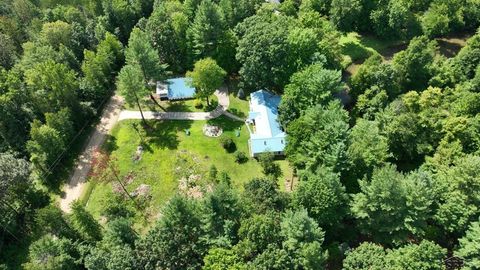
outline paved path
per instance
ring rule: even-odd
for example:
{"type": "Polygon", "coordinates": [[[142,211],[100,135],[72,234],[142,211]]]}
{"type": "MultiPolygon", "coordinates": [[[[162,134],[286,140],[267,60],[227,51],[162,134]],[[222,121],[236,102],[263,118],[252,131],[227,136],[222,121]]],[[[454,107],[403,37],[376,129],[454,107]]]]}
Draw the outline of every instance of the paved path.
{"type": "Polygon", "coordinates": [[[106,136],[118,120],[121,109],[124,100],[119,96],[113,96],[104,109],[99,123],[96,127],[82,153],[79,157],[74,170],[70,176],[69,183],[64,188],[62,197],[60,201],[60,208],[65,212],[70,212],[70,204],[81,196],[85,182],[90,171],[92,154],[97,147],[101,146],[105,140],[106,136]]]}
{"type": "MultiPolygon", "coordinates": [[[[69,182],[64,189],[63,195],[60,201],[60,208],[65,212],[70,212],[70,204],[81,196],[89,172],[91,168],[91,160],[93,151],[102,145],[105,140],[106,136],[113,127],[117,121],[128,119],[141,119],[141,115],[139,111],[120,111],[124,100],[118,96],[114,96],[108,103],[103,112],[101,119],[94,132],[90,137],[87,145],[79,157],[75,168],[70,177],[69,182]]],[[[145,111],[144,115],[146,119],[150,119],[187,120],[206,120],[216,118],[223,114],[235,120],[242,121],[245,120],[228,112],[229,103],[228,90],[225,88],[216,91],[215,94],[217,96],[219,104],[217,108],[210,112],[159,112],[145,111]]]]}

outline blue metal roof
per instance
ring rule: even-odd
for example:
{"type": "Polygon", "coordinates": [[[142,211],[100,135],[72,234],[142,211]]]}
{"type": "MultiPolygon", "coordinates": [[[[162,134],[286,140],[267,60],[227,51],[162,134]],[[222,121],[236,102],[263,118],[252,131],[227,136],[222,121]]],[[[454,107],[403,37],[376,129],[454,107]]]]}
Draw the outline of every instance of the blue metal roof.
{"type": "Polygon", "coordinates": [[[193,98],[195,95],[195,88],[192,87],[188,85],[187,78],[181,77],[179,78],[175,78],[166,80],[168,87],[168,100],[184,99],[193,98]]]}
{"type": "Polygon", "coordinates": [[[267,91],[260,90],[251,94],[249,118],[255,122],[255,132],[250,134],[250,142],[252,154],[256,154],[264,152],[281,152],[284,150],[286,142],[285,138],[286,136],[285,132],[281,130],[280,125],[278,122],[278,106],[281,100],[281,97],[267,91]]]}

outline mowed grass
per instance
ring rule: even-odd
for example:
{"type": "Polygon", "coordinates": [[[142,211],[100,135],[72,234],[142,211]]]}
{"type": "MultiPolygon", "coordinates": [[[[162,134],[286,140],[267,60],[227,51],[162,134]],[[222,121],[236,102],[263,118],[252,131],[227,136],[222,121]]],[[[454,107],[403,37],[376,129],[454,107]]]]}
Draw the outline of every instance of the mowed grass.
{"type": "Polygon", "coordinates": [[[346,68],[351,64],[355,62],[362,61],[364,60],[373,54],[377,52],[372,48],[368,47],[361,43],[360,35],[355,32],[351,32],[341,37],[339,41],[344,57],[342,64],[343,67],[346,68]]]}
{"type": "Polygon", "coordinates": [[[248,99],[241,99],[235,96],[235,93],[229,93],[230,104],[228,109],[226,110],[240,117],[245,119],[248,117],[249,107],[249,103],[248,99]]]}
{"type": "MultiPolygon", "coordinates": [[[[215,95],[211,95],[209,98],[210,105],[208,107],[205,100],[189,99],[186,100],[170,101],[165,100],[161,101],[157,99],[158,105],[148,97],[143,98],[141,101],[142,110],[149,111],[156,111],[160,112],[164,111],[171,112],[201,112],[210,111],[216,108],[218,104],[218,99],[215,95]],[[199,102],[203,105],[198,108],[195,107],[195,103],[199,102]]],[[[138,111],[138,106],[135,104],[128,104],[124,103],[124,109],[129,110],[133,110],[138,111]]]]}
{"type": "Polygon", "coordinates": [[[241,100],[238,96],[238,92],[239,88],[238,86],[238,82],[237,78],[232,80],[228,81],[227,85],[229,90],[229,96],[230,104],[228,109],[226,110],[238,116],[246,119],[248,117],[249,107],[249,103],[250,93],[245,92],[245,98],[241,100]]]}
{"type": "MultiPolygon", "coordinates": [[[[179,153],[187,153],[200,159],[203,167],[207,172],[211,165],[215,165],[219,172],[226,171],[231,178],[232,185],[239,190],[243,191],[243,185],[252,178],[263,176],[261,167],[257,161],[251,158],[243,164],[236,163],[233,154],[225,151],[220,144],[220,138],[212,138],[204,135],[202,129],[208,121],[154,121],[150,122],[153,129],[145,134],[144,152],[140,161],[134,162],[132,158],[141,140],[139,135],[131,125],[135,123],[140,124],[136,119],[119,122],[112,131],[111,136],[104,146],[111,151],[112,157],[116,159],[121,175],[125,175],[130,173],[134,175],[134,181],[128,185],[128,190],[132,191],[141,184],[151,185],[152,199],[150,205],[154,213],[158,212],[168,199],[172,197],[177,190],[178,182],[175,175],[176,157],[179,153]],[[190,135],[186,134],[185,129],[190,130],[190,135]]],[[[231,137],[236,144],[237,150],[249,153],[247,141],[249,137],[248,131],[242,122],[234,121],[222,116],[207,123],[222,127],[224,131],[222,137],[231,137]],[[237,138],[236,129],[240,132],[237,138]]],[[[93,185],[86,196],[87,208],[95,217],[99,218],[104,200],[113,194],[111,184],[105,183],[99,183],[93,185]]],[[[286,160],[274,161],[279,163],[284,175],[279,180],[280,189],[285,190],[285,179],[291,180],[292,172],[286,160]]]]}
{"type": "Polygon", "coordinates": [[[340,44],[344,58],[342,62],[342,67],[346,69],[352,64],[360,64],[369,57],[374,54],[381,54],[386,60],[390,60],[394,54],[406,48],[408,42],[401,40],[384,40],[374,36],[365,35],[361,35],[355,32],[351,32],[344,35],[340,38],[340,44]]]}

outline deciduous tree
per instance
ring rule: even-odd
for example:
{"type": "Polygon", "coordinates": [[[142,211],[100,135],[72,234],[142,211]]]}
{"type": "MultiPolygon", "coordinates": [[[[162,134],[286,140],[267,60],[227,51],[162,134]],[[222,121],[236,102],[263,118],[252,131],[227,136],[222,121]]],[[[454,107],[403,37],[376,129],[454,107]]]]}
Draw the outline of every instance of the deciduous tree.
{"type": "Polygon", "coordinates": [[[287,129],[288,136],[288,143],[285,150],[287,157],[294,165],[298,169],[308,169],[315,171],[318,167],[322,166],[334,168],[334,172],[341,172],[347,170],[346,157],[346,151],[349,125],[347,112],[343,109],[338,101],[333,101],[326,106],[319,106],[308,108],[304,115],[291,123],[287,129]]]}
{"type": "Polygon", "coordinates": [[[211,95],[221,86],[226,75],[226,73],[213,59],[209,58],[205,58],[196,62],[192,71],[187,72],[186,76],[191,80],[191,85],[196,88],[196,96],[201,98],[205,98],[209,105],[209,101],[208,97],[211,95]]]}
{"type": "Polygon", "coordinates": [[[464,268],[468,270],[479,269],[480,267],[480,222],[472,222],[469,227],[466,233],[463,237],[459,239],[459,247],[457,251],[455,251],[455,255],[463,259],[464,264],[464,268]]]}
{"type": "Polygon", "coordinates": [[[331,229],[339,225],[343,217],[347,214],[348,206],[348,197],[345,191],[345,187],[341,184],[339,174],[332,172],[331,168],[320,167],[316,172],[307,172],[302,175],[297,188],[294,192],[292,202],[296,208],[305,208],[308,212],[309,216],[315,219],[315,220],[322,228],[331,229]]]}
{"type": "Polygon", "coordinates": [[[314,64],[298,72],[294,73],[290,79],[290,83],[286,85],[280,106],[279,107],[279,120],[283,127],[287,127],[290,122],[296,119],[309,108],[318,105],[327,105],[333,98],[333,94],[340,92],[343,88],[343,84],[341,82],[341,74],[339,71],[327,70],[319,64],[314,64]]]}
{"type": "Polygon", "coordinates": [[[370,182],[366,179],[359,181],[361,192],[354,195],[351,207],[353,214],[359,221],[364,232],[368,234],[376,240],[385,243],[400,243],[406,240],[409,235],[414,235],[421,236],[426,226],[426,221],[432,217],[431,208],[433,201],[432,184],[431,176],[427,173],[419,171],[410,174],[406,176],[396,171],[395,165],[387,165],[374,170],[370,182]]]}

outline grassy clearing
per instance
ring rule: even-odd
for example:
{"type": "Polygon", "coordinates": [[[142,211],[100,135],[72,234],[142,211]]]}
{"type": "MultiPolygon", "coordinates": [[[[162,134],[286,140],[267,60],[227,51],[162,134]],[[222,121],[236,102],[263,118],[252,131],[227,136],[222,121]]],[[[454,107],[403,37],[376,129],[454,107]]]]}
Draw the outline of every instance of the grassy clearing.
{"type": "MultiPolygon", "coordinates": [[[[140,161],[134,162],[132,158],[141,140],[131,124],[140,122],[136,120],[122,121],[112,130],[112,134],[105,145],[117,162],[121,175],[134,174],[134,181],[127,187],[131,192],[141,184],[151,185],[152,199],[150,204],[153,217],[165,202],[177,191],[178,181],[175,175],[177,157],[181,152],[197,158],[202,168],[209,169],[211,165],[215,165],[219,172],[226,171],[232,179],[232,185],[240,190],[244,189],[243,184],[253,178],[262,176],[261,168],[257,161],[250,159],[242,164],[235,163],[233,154],[227,152],[220,146],[220,138],[213,138],[203,135],[202,127],[207,123],[222,127],[224,131],[222,137],[230,137],[235,142],[237,149],[248,154],[248,131],[242,122],[236,122],[224,117],[206,121],[159,121],[151,122],[153,129],[145,134],[144,152],[140,161]],[[190,135],[186,135],[185,129],[190,130],[190,135]],[[238,129],[239,137],[235,136],[238,129]]],[[[93,185],[86,208],[99,218],[102,205],[106,198],[113,194],[111,184],[99,183],[93,185]]],[[[292,179],[292,171],[289,167],[287,161],[278,161],[285,175],[279,181],[280,187],[285,190],[285,179],[292,179]]]]}
{"type": "Polygon", "coordinates": [[[229,93],[230,104],[228,109],[226,110],[238,116],[243,118],[247,118],[248,117],[249,107],[249,102],[247,99],[243,100],[236,97],[235,93],[229,93]]]}
{"type": "Polygon", "coordinates": [[[228,111],[238,116],[243,118],[247,118],[249,110],[249,93],[245,93],[245,99],[242,99],[238,98],[238,80],[233,80],[228,83],[230,105],[229,105],[228,111]]]}
{"type": "Polygon", "coordinates": [[[344,68],[348,67],[352,63],[364,60],[376,52],[375,50],[362,44],[360,39],[360,35],[354,32],[351,32],[341,37],[339,42],[341,46],[344,57],[342,64],[344,68]]]}
{"type": "Polygon", "coordinates": [[[342,63],[342,67],[346,68],[353,64],[361,64],[366,59],[372,55],[377,53],[383,56],[386,60],[390,60],[396,52],[400,51],[406,48],[407,46],[406,42],[401,40],[384,40],[373,36],[361,35],[355,32],[350,32],[340,38],[340,44],[342,48],[342,53],[344,56],[342,63]]]}

